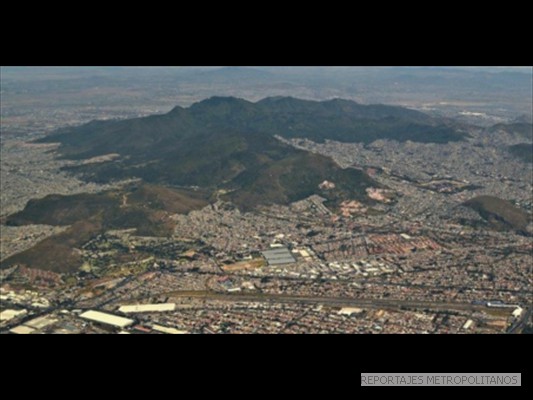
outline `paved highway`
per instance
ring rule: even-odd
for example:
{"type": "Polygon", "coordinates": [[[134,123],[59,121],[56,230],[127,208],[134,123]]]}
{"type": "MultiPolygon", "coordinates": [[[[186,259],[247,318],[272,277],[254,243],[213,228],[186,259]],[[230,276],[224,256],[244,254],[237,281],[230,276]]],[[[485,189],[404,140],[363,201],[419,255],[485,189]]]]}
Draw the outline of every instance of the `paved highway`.
{"type": "Polygon", "coordinates": [[[378,299],[360,299],[336,297],[316,297],[259,293],[255,294],[228,294],[205,291],[187,291],[185,292],[175,291],[162,294],[169,296],[187,298],[198,298],[208,300],[213,300],[235,302],[255,302],[278,303],[319,304],[334,306],[349,307],[404,309],[420,309],[449,310],[486,311],[486,305],[474,305],[470,303],[448,302],[435,302],[412,300],[378,299]]]}

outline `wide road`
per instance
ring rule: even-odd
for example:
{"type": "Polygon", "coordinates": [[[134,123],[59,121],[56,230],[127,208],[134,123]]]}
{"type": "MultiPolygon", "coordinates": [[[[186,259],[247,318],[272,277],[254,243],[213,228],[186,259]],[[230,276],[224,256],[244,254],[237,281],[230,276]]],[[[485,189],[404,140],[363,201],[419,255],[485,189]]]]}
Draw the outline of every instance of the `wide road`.
{"type": "Polygon", "coordinates": [[[189,298],[234,302],[255,302],[278,303],[318,304],[345,307],[378,308],[401,309],[425,309],[442,310],[487,311],[486,305],[475,305],[470,303],[450,302],[436,302],[412,300],[384,299],[359,299],[339,297],[319,297],[291,295],[259,293],[245,294],[229,294],[206,291],[174,291],[159,294],[172,297],[189,298]]]}

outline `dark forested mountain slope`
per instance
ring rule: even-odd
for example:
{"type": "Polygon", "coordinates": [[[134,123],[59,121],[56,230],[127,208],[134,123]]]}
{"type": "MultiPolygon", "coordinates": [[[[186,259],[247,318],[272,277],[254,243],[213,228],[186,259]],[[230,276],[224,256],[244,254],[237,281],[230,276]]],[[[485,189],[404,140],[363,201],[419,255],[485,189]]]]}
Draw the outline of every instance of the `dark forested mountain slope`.
{"type": "Polygon", "coordinates": [[[325,179],[340,181],[339,190],[349,197],[359,197],[361,191],[373,181],[361,172],[352,169],[342,170],[329,159],[293,148],[275,139],[274,135],[289,137],[303,137],[318,141],[331,139],[348,142],[370,142],[377,139],[388,139],[439,142],[462,139],[463,135],[439,120],[422,113],[404,108],[380,105],[361,105],[351,101],[337,99],[321,102],[303,100],[287,97],[268,98],[255,103],[232,97],[213,97],[186,108],[176,107],[167,114],[121,121],[97,121],[78,127],[65,129],[39,140],[41,142],[59,142],[61,156],[71,159],[83,159],[117,152],[121,158],[112,162],[82,165],[71,169],[88,179],[101,182],[134,177],[153,183],[231,189],[230,200],[246,199],[246,205],[253,206],[258,203],[284,202],[296,200],[315,191],[318,184],[325,179]]]}

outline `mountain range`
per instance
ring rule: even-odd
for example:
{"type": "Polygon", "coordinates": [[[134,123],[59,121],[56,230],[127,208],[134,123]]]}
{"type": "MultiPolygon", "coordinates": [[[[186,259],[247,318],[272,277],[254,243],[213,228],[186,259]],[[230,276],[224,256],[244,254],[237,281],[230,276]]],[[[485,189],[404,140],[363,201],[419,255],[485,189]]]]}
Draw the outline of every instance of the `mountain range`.
{"type": "Polygon", "coordinates": [[[320,102],[284,97],[270,97],[254,103],[233,97],[213,97],[186,108],[176,107],[166,114],[125,120],[95,121],[81,126],[64,128],[36,141],[40,143],[59,143],[58,152],[63,159],[84,160],[80,165],[65,167],[72,173],[88,181],[109,182],[131,178],[140,178],[137,183],[100,193],[64,196],[54,195],[30,201],[23,210],[6,218],[4,222],[9,225],[43,224],[67,227],[65,231],[46,239],[29,249],[8,258],[2,262],[2,267],[22,264],[37,268],[61,271],[77,269],[82,261],[78,248],[90,239],[111,229],[136,229],[137,235],[172,236],[175,225],[174,214],[202,208],[218,199],[230,201],[242,210],[252,210],[261,205],[286,204],[317,194],[326,199],[326,205],[333,209],[346,200],[356,200],[371,206],[372,202],[365,189],[382,186],[363,171],[355,168],[342,168],[328,157],[293,147],[275,137],[306,138],[319,142],[329,139],[345,142],[369,142],[379,139],[444,143],[463,140],[467,135],[445,120],[400,107],[377,105],[363,105],[350,101],[337,99],[320,102]]]}
{"type": "Polygon", "coordinates": [[[284,97],[267,98],[255,103],[232,97],[213,97],[186,108],[176,107],[167,114],[119,121],[95,121],[79,127],[63,129],[41,139],[40,143],[60,142],[59,152],[63,158],[81,160],[113,153],[121,156],[113,162],[87,164],[68,168],[89,181],[103,182],[131,178],[140,178],[146,182],[183,187],[197,186],[225,191],[223,198],[233,201],[242,208],[254,207],[259,204],[286,203],[301,199],[319,191],[318,185],[326,179],[336,183],[335,189],[321,192],[333,204],[341,198],[364,199],[365,188],[377,184],[363,172],[353,169],[342,169],[329,158],[294,148],[276,139],[275,135],[291,138],[308,138],[319,142],[329,139],[347,142],[371,142],[378,139],[394,139],[399,141],[442,142],[462,140],[466,135],[444,121],[420,112],[399,107],[379,105],[363,105],[350,101],[337,99],[320,102],[284,97]]]}

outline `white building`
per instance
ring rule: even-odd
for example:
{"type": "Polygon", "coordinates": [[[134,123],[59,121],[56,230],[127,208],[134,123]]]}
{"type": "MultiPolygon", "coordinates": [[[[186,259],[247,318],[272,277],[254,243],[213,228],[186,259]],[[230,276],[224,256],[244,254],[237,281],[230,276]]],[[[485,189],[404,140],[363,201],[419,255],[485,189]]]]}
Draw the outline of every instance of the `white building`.
{"type": "Polygon", "coordinates": [[[81,318],[95,322],[120,328],[123,328],[132,325],[134,322],[134,320],[113,315],[93,310],[89,310],[79,315],[81,318]]]}

